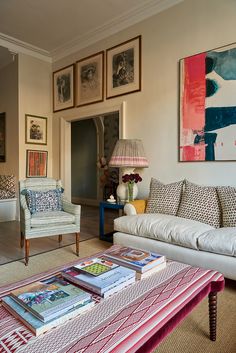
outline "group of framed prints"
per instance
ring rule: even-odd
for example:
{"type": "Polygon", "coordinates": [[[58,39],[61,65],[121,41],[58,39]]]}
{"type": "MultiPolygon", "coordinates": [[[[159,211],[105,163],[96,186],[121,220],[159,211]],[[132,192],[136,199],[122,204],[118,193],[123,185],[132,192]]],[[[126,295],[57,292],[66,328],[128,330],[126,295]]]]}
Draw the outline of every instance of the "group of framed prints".
{"type": "MultiPolygon", "coordinates": [[[[47,118],[39,116],[27,114],[25,116],[25,143],[28,144],[43,145],[47,145],[47,118]]],[[[47,177],[47,169],[48,151],[26,149],[26,177],[47,177]]]]}
{"type": "MultiPolygon", "coordinates": [[[[104,51],[102,51],[82,59],[73,64],[56,71],[53,74],[53,112],[75,107],[75,105],[79,107],[90,104],[101,102],[104,100],[104,51]]],[[[106,50],[106,99],[108,99],[130,93],[136,92],[141,90],[141,35],[106,50]]]]}

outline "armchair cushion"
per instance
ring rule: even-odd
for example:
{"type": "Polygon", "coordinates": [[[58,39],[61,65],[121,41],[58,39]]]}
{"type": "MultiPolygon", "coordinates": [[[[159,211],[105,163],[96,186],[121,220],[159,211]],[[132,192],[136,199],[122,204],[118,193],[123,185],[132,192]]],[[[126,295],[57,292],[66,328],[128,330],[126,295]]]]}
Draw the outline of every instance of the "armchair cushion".
{"type": "Polygon", "coordinates": [[[31,220],[31,227],[34,228],[39,227],[43,227],[63,225],[75,223],[75,216],[71,214],[67,213],[63,211],[48,211],[44,212],[38,212],[32,215],[31,220]]]}
{"type": "Polygon", "coordinates": [[[39,191],[27,190],[26,193],[26,198],[29,209],[32,215],[38,212],[53,211],[62,211],[61,189],[55,189],[53,190],[43,191],[39,191]]]}

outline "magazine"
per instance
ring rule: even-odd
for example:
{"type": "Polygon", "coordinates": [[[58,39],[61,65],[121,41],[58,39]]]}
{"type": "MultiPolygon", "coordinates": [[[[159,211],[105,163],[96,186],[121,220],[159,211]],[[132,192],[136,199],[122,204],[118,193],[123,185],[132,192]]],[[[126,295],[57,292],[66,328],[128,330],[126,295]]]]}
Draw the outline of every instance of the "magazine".
{"type": "Polygon", "coordinates": [[[95,258],[80,263],[74,266],[76,268],[82,271],[83,272],[96,276],[98,276],[119,266],[120,265],[115,264],[108,260],[101,258],[95,258]]]}
{"type": "Polygon", "coordinates": [[[37,336],[46,332],[49,330],[62,324],[73,318],[74,318],[93,307],[96,303],[90,299],[86,301],[82,304],[80,304],[71,309],[66,313],[56,318],[45,323],[39,319],[30,312],[28,311],[9,296],[5,296],[7,297],[2,298],[2,305],[15,317],[20,320],[24,324],[37,336]]]}
{"type": "Polygon", "coordinates": [[[120,249],[108,251],[109,252],[104,253],[103,257],[123,266],[126,266],[136,271],[141,273],[145,272],[158,265],[166,261],[165,256],[156,253],[138,249],[127,247],[121,247],[120,249]]]}
{"type": "Polygon", "coordinates": [[[66,281],[60,276],[55,276],[45,280],[39,281],[15,290],[10,293],[11,297],[26,309],[37,317],[44,322],[51,320],[67,312],[79,304],[83,304],[87,300],[91,299],[91,295],[83,290],[72,284],[66,281]]]}
{"type": "Polygon", "coordinates": [[[122,266],[119,266],[115,268],[98,276],[94,276],[86,273],[81,272],[80,270],[75,267],[68,268],[62,272],[62,276],[70,281],[90,290],[104,297],[104,293],[119,285],[120,284],[125,282],[131,279],[135,279],[136,272],[130,269],[126,268],[122,266]]]}

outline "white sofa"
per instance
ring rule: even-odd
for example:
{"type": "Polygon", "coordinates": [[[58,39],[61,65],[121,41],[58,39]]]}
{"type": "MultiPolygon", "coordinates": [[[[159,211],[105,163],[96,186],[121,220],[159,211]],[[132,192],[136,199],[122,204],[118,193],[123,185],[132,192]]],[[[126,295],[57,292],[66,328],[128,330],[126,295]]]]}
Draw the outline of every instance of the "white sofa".
{"type": "Polygon", "coordinates": [[[216,270],[222,273],[225,277],[236,280],[236,227],[221,227],[217,228],[209,224],[203,223],[196,220],[188,219],[174,215],[170,215],[159,213],[141,213],[137,214],[135,204],[127,204],[124,208],[126,215],[115,219],[114,224],[114,229],[116,232],[114,235],[114,243],[125,246],[129,246],[160,253],[166,255],[167,258],[192,265],[216,270]]]}

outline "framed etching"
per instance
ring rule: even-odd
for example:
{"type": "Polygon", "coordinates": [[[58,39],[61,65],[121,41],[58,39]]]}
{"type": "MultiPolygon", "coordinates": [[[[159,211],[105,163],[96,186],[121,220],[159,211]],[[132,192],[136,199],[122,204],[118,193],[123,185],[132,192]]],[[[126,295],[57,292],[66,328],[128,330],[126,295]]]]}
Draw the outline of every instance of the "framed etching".
{"type": "Polygon", "coordinates": [[[37,144],[46,145],[47,143],[47,118],[45,117],[41,117],[39,116],[26,114],[25,117],[25,143],[28,144],[37,144]]]}
{"type": "Polygon", "coordinates": [[[76,88],[77,106],[82,106],[95,103],[100,102],[104,100],[104,53],[103,51],[77,61],[76,66],[76,88]]]}
{"type": "Polygon", "coordinates": [[[74,64],[71,65],[64,68],[54,72],[53,75],[53,110],[54,112],[74,107],[74,64]]]}
{"type": "Polygon", "coordinates": [[[108,99],[114,97],[139,91],[141,90],[141,35],[134,38],[116,46],[111,48],[106,51],[106,98],[108,99]]]}
{"type": "Polygon", "coordinates": [[[47,177],[47,165],[48,153],[47,151],[33,150],[27,150],[26,153],[26,177],[47,177]]]}
{"type": "Polygon", "coordinates": [[[184,162],[209,161],[236,161],[236,103],[235,99],[236,83],[236,43],[184,58],[180,60],[180,112],[179,135],[179,161],[184,162]]]}
{"type": "Polygon", "coordinates": [[[6,162],[6,116],[5,112],[1,112],[3,113],[0,113],[0,162],[6,162]]]}

